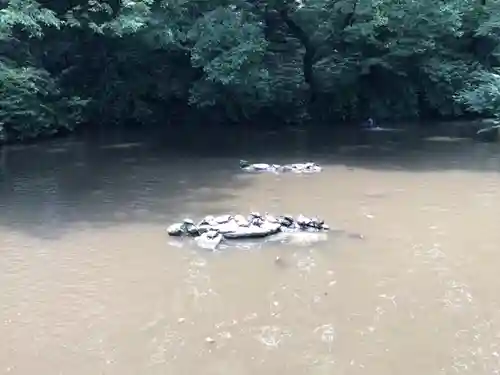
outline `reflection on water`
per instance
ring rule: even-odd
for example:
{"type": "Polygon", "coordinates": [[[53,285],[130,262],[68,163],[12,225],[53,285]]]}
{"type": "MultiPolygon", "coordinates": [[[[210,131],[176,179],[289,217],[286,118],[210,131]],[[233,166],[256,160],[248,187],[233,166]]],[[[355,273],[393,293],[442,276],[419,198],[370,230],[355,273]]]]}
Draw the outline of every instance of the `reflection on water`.
{"type": "Polygon", "coordinates": [[[232,374],[330,374],[334,372],[354,374],[491,374],[500,372],[500,302],[495,283],[499,258],[497,216],[500,211],[500,150],[499,146],[435,139],[398,145],[392,141],[379,146],[340,145],[334,135],[304,133],[288,135],[231,135],[231,140],[219,136],[212,142],[198,138],[193,146],[130,141],[108,144],[81,141],[55,141],[39,145],[3,149],[0,188],[0,334],[0,372],[14,374],[232,374]],[[341,230],[322,242],[288,244],[268,242],[262,247],[228,248],[216,253],[201,251],[188,243],[174,244],[165,234],[166,225],[181,218],[228,212],[253,211],[317,215],[341,230]],[[237,170],[239,158],[280,163],[314,160],[324,166],[323,173],[311,175],[242,174],[237,170]]]}

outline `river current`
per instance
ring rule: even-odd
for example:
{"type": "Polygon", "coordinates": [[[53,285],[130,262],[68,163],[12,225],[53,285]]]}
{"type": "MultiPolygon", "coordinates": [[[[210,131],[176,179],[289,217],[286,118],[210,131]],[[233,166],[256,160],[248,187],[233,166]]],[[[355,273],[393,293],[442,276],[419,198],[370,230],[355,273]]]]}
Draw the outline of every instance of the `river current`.
{"type": "Polygon", "coordinates": [[[114,374],[118,375],[193,374],[368,374],[372,375],[493,374],[500,372],[500,296],[497,291],[500,233],[497,229],[500,210],[500,146],[459,139],[424,139],[411,143],[373,142],[363,145],[341,144],[333,137],[296,132],[292,134],[236,135],[210,143],[198,135],[187,143],[122,140],[90,141],[76,138],[2,148],[0,190],[0,374],[114,374]],[[235,213],[254,211],[319,216],[338,230],[330,233],[327,241],[310,244],[272,244],[213,252],[169,240],[165,228],[171,223],[190,216],[195,220],[207,214],[235,213]],[[281,163],[313,160],[324,167],[320,174],[246,174],[237,169],[240,157],[259,162],[281,163]]]}

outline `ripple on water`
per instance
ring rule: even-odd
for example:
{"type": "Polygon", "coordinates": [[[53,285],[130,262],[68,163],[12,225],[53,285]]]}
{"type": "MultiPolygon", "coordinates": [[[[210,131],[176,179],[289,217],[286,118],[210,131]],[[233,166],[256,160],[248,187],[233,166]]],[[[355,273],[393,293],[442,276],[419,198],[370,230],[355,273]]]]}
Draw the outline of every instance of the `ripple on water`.
{"type": "MultiPolygon", "coordinates": [[[[455,373],[464,374],[488,373],[495,374],[500,373],[500,335],[493,332],[500,332],[498,316],[494,319],[485,319],[480,312],[480,307],[475,304],[473,296],[466,283],[456,280],[453,276],[453,265],[447,262],[446,254],[438,243],[428,250],[423,250],[421,246],[416,246],[415,255],[420,258],[422,262],[430,267],[436,274],[444,290],[441,300],[443,308],[451,314],[456,316],[455,321],[459,324],[455,324],[454,344],[451,350],[451,361],[450,370],[455,373]]],[[[447,369],[443,369],[442,373],[447,373],[447,369]]]]}

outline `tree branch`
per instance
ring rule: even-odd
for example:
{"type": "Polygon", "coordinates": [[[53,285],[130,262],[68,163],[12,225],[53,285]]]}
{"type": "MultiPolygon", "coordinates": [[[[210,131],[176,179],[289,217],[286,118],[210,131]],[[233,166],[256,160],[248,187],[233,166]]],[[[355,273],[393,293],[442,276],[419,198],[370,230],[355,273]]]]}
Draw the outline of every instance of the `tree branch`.
{"type": "Polygon", "coordinates": [[[317,86],[315,82],[313,71],[313,60],[316,53],[316,49],[306,32],[294,21],[290,18],[286,10],[283,9],[279,11],[280,16],[283,21],[287,26],[290,31],[301,43],[304,47],[305,51],[303,59],[303,68],[304,80],[309,86],[311,95],[310,100],[312,101],[315,99],[317,86]]]}

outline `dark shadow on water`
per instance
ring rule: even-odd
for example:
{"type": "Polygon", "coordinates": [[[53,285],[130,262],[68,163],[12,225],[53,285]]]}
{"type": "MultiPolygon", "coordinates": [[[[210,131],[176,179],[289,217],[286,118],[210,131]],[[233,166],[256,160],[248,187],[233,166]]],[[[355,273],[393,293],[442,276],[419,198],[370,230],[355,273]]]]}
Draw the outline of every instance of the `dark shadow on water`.
{"type": "Polygon", "coordinates": [[[462,137],[453,129],[448,132],[446,128],[432,129],[410,127],[403,131],[387,132],[377,132],[343,129],[339,130],[325,129],[300,129],[277,133],[265,133],[248,136],[236,150],[232,150],[231,155],[236,155],[254,162],[261,161],[271,163],[288,163],[309,160],[325,165],[343,165],[347,167],[368,169],[384,171],[399,170],[414,172],[457,170],[476,172],[500,172],[500,143],[481,143],[470,138],[462,137]]]}
{"type": "Polygon", "coordinates": [[[49,142],[33,147],[17,147],[3,152],[2,174],[0,178],[0,224],[41,238],[54,238],[74,230],[76,224],[104,227],[122,222],[159,223],[167,226],[171,221],[199,214],[197,203],[216,202],[230,198],[231,192],[249,181],[239,179],[234,169],[238,160],[179,155],[152,148],[145,144],[116,144],[109,147],[90,144],[83,142],[49,142]]]}
{"type": "Polygon", "coordinates": [[[409,142],[402,141],[398,142],[375,142],[369,145],[353,146],[345,146],[336,150],[335,154],[323,155],[318,155],[318,160],[324,164],[343,165],[352,168],[359,168],[383,171],[405,171],[410,172],[449,171],[453,170],[482,173],[487,172],[500,172],[500,144],[486,143],[481,143],[468,139],[463,139],[443,137],[430,137],[421,139],[413,139],[409,142]]]}
{"type": "MultiPolygon", "coordinates": [[[[103,227],[123,222],[138,222],[167,224],[182,217],[209,214],[196,206],[210,202],[223,202],[238,193],[238,189],[253,182],[253,176],[243,176],[238,167],[238,159],[244,158],[254,162],[286,163],[312,160],[324,165],[343,165],[350,168],[362,168],[383,171],[405,170],[411,172],[457,170],[480,172],[500,172],[500,145],[479,143],[467,139],[445,138],[424,139],[421,134],[410,131],[385,135],[342,130],[336,132],[329,129],[296,129],[277,132],[233,128],[229,129],[208,129],[204,132],[166,134],[143,137],[137,136],[92,139],[74,138],[40,143],[36,145],[0,148],[0,225],[41,237],[56,237],[74,230],[77,224],[103,227]]],[[[222,206],[220,210],[231,211],[231,207],[222,206]]]]}

